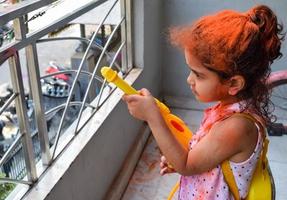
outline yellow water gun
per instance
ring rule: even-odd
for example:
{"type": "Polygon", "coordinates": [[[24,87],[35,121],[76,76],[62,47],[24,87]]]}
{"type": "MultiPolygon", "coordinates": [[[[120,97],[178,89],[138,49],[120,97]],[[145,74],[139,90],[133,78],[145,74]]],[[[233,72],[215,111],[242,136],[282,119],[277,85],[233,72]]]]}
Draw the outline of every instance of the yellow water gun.
{"type": "MultiPolygon", "coordinates": [[[[189,145],[189,142],[192,136],[192,133],[185,123],[178,117],[172,114],[167,106],[161,102],[159,100],[155,99],[156,103],[160,110],[162,116],[168,127],[172,133],[181,144],[184,148],[188,149],[189,145]]],[[[102,67],[101,72],[102,76],[109,82],[113,83],[114,84],[119,88],[126,94],[140,94],[140,93],[128,84],[128,83],[118,76],[117,72],[113,70],[109,67],[102,67]]]]}

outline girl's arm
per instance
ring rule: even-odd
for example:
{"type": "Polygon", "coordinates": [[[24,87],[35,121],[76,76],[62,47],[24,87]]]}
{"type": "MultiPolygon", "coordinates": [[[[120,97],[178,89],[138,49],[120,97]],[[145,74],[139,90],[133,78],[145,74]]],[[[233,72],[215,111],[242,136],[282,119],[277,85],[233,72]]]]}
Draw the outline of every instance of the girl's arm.
{"type": "Polygon", "coordinates": [[[216,124],[204,138],[190,150],[188,151],[183,148],[170,131],[165,123],[153,98],[147,90],[144,89],[140,91],[142,95],[132,95],[124,96],[123,99],[127,102],[130,113],[136,118],[147,121],[148,125],[149,125],[157,143],[163,154],[171,165],[172,165],[177,172],[183,175],[190,175],[205,172],[212,169],[225,160],[230,159],[236,162],[240,162],[247,159],[251,154],[256,145],[257,139],[256,128],[254,124],[243,118],[238,116],[229,118],[216,124]]]}
{"type": "Polygon", "coordinates": [[[246,160],[250,157],[254,150],[257,143],[258,132],[255,124],[250,121],[249,120],[239,116],[231,116],[231,117],[214,125],[213,126],[210,131],[205,137],[201,139],[199,143],[194,146],[194,148],[189,151],[186,166],[185,172],[188,174],[200,173],[205,172],[212,169],[226,160],[230,160],[234,162],[242,162],[246,160]]]}

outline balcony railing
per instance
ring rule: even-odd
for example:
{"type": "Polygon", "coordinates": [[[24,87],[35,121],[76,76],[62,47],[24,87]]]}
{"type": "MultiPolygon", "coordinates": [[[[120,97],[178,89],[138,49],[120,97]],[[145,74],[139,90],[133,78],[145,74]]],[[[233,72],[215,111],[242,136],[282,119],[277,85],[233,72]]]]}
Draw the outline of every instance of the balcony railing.
{"type": "Polygon", "coordinates": [[[101,5],[107,1],[103,0],[94,0],[89,2],[41,29],[31,33],[27,32],[27,21],[25,18],[29,12],[51,4],[53,0],[37,0],[31,1],[27,0],[8,10],[0,13],[0,25],[5,24],[11,20],[13,21],[15,36],[15,41],[6,45],[0,49],[0,62],[1,66],[8,61],[13,93],[0,109],[0,114],[6,111],[11,104],[15,103],[18,133],[0,160],[0,170],[6,174],[6,178],[0,178],[0,180],[6,182],[19,183],[31,185],[36,182],[40,173],[37,169],[36,164],[40,160],[46,170],[63,149],[59,145],[60,137],[69,130],[70,135],[73,128],[71,140],[75,137],[105,101],[114,89],[101,78],[97,74],[102,62],[103,58],[110,57],[111,62],[107,64],[111,67],[115,66],[120,75],[124,77],[128,73],[132,66],[131,33],[131,0],[114,0],[110,8],[97,26],[97,28],[90,39],[79,37],[42,38],[48,34],[68,24],[75,19],[96,7],[101,5]],[[63,70],[49,74],[41,77],[39,66],[37,44],[52,41],[63,41],[65,40],[77,40],[86,44],[86,49],[77,70],[63,70]],[[43,96],[41,80],[60,74],[73,74],[73,79],[68,96],[64,102],[45,110],[43,96]],[[95,42],[101,28],[104,25],[107,18],[118,4],[121,8],[121,18],[117,23],[109,35],[103,46],[95,42]],[[23,71],[23,66],[20,60],[19,50],[25,49],[30,89],[31,93],[25,95],[22,71],[23,71]],[[55,113],[59,113],[60,110],[61,116],[57,130],[53,137],[49,137],[48,133],[47,124],[48,118],[55,113]],[[80,75],[86,75],[88,77],[88,84],[82,99],[74,99],[80,75]],[[95,65],[91,71],[84,71],[85,62],[92,48],[96,49],[100,52],[95,65]],[[108,50],[112,40],[116,34],[119,29],[121,40],[112,58],[108,53],[108,50]],[[67,117],[70,108],[76,108],[74,113],[72,126],[67,129],[65,123],[69,123],[67,117]],[[97,92],[93,99],[89,99],[89,95],[94,89],[96,81],[97,92]],[[87,106],[93,111],[83,114],[87,106]],[[32,116],[28,115],[28,110],[32,108],[34,115],[32,116]],[[121,55],[121,64],[117,63],[116,60],[121,55]],[[91,105],[91,101],[96,102],[91,105]]]}

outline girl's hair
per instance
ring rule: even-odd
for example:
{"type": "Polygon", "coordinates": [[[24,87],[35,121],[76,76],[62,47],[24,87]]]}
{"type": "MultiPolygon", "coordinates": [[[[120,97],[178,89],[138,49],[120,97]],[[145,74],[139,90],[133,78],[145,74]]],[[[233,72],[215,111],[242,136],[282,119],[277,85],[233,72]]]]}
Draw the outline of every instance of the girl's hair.
{"type": "Polygon", "coordinates": [[[201,61],[204,66],[218,74],[222,81],[226,80],[235,75],[240,75],[244,77],[245,81],[245,87],[238,93],[237,97],[240,101],[249,99],[244,109],[251,107],[269,123],[271,116],[269,94],[268,88],[266,84],[266,80],[271,72],[270,66],[276,58],[280,58],[282,54],[280,51],[281,43],[284,38],[282,31],[283,27],[278,22],[276,16],[270,8],[264,5],[259,5],[244,13],[228,10],[222,11],[213,15],[202,17],[190,26],[186,27],[172,28],[170,31],[170,39],[173,44],[182,48],[195,56],[201,61]]]}

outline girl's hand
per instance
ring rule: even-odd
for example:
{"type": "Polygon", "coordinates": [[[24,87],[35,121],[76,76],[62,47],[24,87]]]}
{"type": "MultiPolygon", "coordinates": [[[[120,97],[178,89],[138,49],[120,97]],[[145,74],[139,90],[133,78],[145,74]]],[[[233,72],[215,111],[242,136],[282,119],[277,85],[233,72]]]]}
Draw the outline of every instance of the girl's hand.
{"type": "Polygon", "coordinates": [[[175,173],[175,170],[172,168],[171,168],[166,159],[165,156],[161,156],[160,169],[161,169],[160,171],[160,175],[162,175],[162,176],[169,173],[175,173]]]}
{"type": "Polygon", "coordinates": [[[147,89],[142,89],[138,92],[140,92],[140,95],[124,95],[122,99],[127,103],[128,109],[131,115],[138,119],[146,121],[148,121],[152,118],[151,117],[158,115],[156,114],[159,113],[159,109],[158,106],[157,106],[154,98],[147,89]]]}

